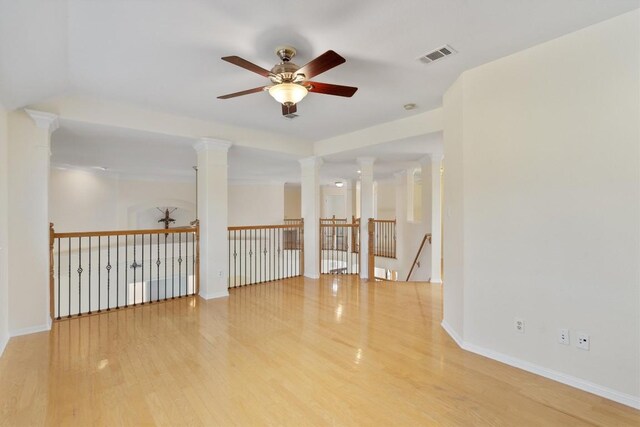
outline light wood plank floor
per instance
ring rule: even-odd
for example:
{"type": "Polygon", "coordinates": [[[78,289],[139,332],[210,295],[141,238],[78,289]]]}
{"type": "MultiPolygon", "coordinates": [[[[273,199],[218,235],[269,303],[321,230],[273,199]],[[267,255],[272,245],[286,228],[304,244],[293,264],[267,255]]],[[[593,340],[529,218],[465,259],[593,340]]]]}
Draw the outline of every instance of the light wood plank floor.
{"type": "Polygon", "coordinates": [[[356,277],[325,277],[320,280],[295,279],[232,290],[230,298],[207,301],[193,297],[54,324],[52,331],[12,339],[0,361],[0,426],[43,425],[219,425],[223,426],[284,425],[295,426],[336,425],[340,426],[375,425],[502,425],[507,426],[640,425],[640,412],[459,349],[441,328],[441,286],[417,283],[361,282],[356,277]]]}

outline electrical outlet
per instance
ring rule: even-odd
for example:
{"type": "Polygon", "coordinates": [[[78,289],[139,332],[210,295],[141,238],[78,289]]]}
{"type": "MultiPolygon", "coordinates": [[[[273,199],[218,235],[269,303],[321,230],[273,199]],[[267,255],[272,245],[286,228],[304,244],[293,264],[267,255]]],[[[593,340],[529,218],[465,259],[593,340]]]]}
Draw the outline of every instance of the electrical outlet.
{"type": "Polygon", "coordinates": [[[523,334],[524,334],[525,330],[525,321],[522,319],[517,318],[515,319],[514,320],[514,326],[516,330],[516,332],[523,334]]]}
{"type": "Polygon", "coordinates": [[[219,277],[222,277],[223,273],[222,270],[219,270],[219,275],[218,273],[219,277]]]}
{"type": "Polygon", "coordinates": [[[589,350],[590,348],[590,338],[588,334],[584,333],[578,333],[577,336],[577,347],[584,350],[589,350]]]}
{"type": "Polygon", "coordinates": [[[561,344],[565,345],[569,345],[570,343],[569,329],[559,329],[558,334],[558,342],[561,344]]]}

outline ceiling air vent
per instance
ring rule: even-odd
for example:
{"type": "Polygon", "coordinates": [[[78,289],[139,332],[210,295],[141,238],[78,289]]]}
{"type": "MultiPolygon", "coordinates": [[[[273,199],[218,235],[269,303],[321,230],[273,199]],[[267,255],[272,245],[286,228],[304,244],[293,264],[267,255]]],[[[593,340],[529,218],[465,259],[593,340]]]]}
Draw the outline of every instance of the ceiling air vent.
{"type": "Polygon", "coordinates": [[[290,113],[282,116],[284,117],[284,118],[292,120],[300,116],[294,113],[290,113]]]}
{"type": "Polygon", "coordinates": [[[427,64],[441,59],[456,53],[456,51],[448,45],[445,45],[420,57],[419,60],[427,64]]]}

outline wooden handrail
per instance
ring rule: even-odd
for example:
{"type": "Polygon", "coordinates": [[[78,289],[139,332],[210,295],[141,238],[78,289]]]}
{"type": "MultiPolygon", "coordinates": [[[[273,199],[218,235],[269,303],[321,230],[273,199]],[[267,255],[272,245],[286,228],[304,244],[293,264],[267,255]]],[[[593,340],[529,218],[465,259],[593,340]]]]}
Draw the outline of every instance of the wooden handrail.
{"type": "Polygon", "coordinates": [[[293,224],[271,225],[265,225],[243,226],[235,226],[227,227],[228,231],[250,230],[265,229],[286,229],[299,228],[303,228],[304,224],[302,223],[297,223],[293,224]]]}
{"type": "Polygon", "coordinates": [[[92,237],[103,236],[130,235],[153,234],[169,234],[191,232],[196,232],[196,227],[189,226],[187,227],[180,227],[165,229],[150,229],[128,230],[104,231],[73,232],[54,233],[52,237],[56,238],[92,237]]]}
{"type": "Polygon", "coordinates": [[[349,228],[358,228],[359,226],[358,224],[342,223],[322,223],[321,222],[320,227],[325,228],[340,228],[344,227],[349,228]]]}
{"type": "Polygon", "coordinates": [[[431,243],[431,233],[427,233],[423,238],[420,246],[412,264],[410,271],[405,281],[409,281],[411,275],[413,271],[415,266],[417,263],[424,245],[427,240],[431,243]]]}
{"type": "Polygon", "coordinates": [[[396,221],[395,219],[391,220],[373,219],[372,221],[375,223],[396,223],[396,221]]]}

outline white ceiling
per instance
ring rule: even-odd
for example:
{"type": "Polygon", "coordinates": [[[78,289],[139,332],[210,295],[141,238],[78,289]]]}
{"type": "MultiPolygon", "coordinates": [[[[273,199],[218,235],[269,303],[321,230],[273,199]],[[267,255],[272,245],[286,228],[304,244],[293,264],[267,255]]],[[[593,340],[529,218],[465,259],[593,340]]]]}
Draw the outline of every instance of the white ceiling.
{"type": "Polygon", "coordinates": [[[17,108],[65,93],[125,102],[156,110],[286,134],[310,140],[319,140],[439,107],[442,95],[462,71],[638,7],[639,0],[400,0],[326,0],[318,3],[295,0],[250,1],[234,0],[32,0],[26,1],[0,0],[0,102],[9,108],[17,108]],[[320,76],[315,80],[360,87],[352,99],[311,94],[299,104],[300,117],[292,121],[281,118],[280,107],[265,92],[230,100],[216,100],[216,96],[266,84],[264,78],[220,60],[221,56],[238,55],[268,69],[277,61],[272,49],[281,44],[294,45],[300,54],[293,61],[301,65],[331,48],[346,58],[348,62],[320,76]],[[460,53],[426,66],[415,58],[447,43],[460,53]],[[418,103],[418,109],[405,113],[403,103],[418,103]]]}

